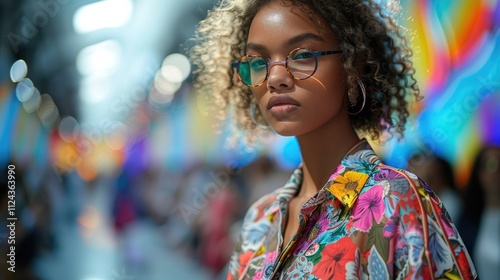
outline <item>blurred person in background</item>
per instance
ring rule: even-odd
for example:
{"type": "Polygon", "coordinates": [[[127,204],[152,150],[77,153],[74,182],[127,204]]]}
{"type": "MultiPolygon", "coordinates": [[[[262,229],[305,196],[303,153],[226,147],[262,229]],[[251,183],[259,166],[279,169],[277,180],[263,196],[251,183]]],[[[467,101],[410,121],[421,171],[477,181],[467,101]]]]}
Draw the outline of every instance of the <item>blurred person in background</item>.
{"type": "Polygon", "coordinates": [[[436,155],[428,154],[416,154],[410,158],[408,165],[408,171],[412,172],[418,176],[431,187],[443,203],[444,207],[448,212],[451,218],[455,223],[458,221],[462,211],[463,206],[462,199],[456,188],[453,170],[449,162],[443,158],[436,155]]]}
{"type": "Polygon", "coordinates": [[[500,279],[500,146],[486,146],[480,150],[474,162],[472,169],[470,178],[463,192],[464,206],[463,214],[457,224],[463,240],[471,255],[478,270],[479,276],[483,279],[500,279]]]}
{"type": "Polygon", "coordinates": [[[375,1],[234,1],[220,1],[200,24],[195,37],[199,44],[191,48],[191,56],[199,71],[194,88],[207,100],[212,100],[213,114],[224,121],[226,111],[236,124],[234,134],[251,143],[260,138],[262,129],[267,126],[280,135],[297,137],[303,161],[284,186],[258,200],[248,211],[229,265],[228,279],[399,279],[475,278],[476,274],[467,252],[453,223],[442,208],[440,200],[426,184],[413,174],[383,164],[364,138],[360,139],[358,133],[377,140],[386,131],[402,136],[408,115],[407,97],[420,97],[411,61],[411,52],[400,28],[375,1]]]}
{"type": "Polygon", "coordinates": [[[231,255],[234,244],[231,235],[231,226],[238,220],[242,218],[242,212],[246,211],[242,206],[247,204],[242,191],[240,191],[245,184],[241,178],[233,176],[224,184],[220,186],[213,194],[209,194],[206,209],[200,212],[199,225],[200,230],[199,233],[199,255],[202,264],[211,271],[213,275],[219,275],[221,271],[225,266],[231,255]]]}

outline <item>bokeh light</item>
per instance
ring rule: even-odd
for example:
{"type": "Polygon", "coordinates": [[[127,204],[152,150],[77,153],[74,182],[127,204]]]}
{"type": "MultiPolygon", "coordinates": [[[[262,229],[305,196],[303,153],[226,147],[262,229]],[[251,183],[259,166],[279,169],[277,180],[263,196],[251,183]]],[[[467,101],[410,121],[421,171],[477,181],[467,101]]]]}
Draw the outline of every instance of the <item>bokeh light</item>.
{"type": "Polygon", "coordinates": [[[47,94],[43,94],[41,97],[41,104],[39,108],[37,109],[37,113],[42,125],[48,130],[51,130],[58,120],[59,118],[59,111],[52,98],[47,94]]]}
{"type": "Polygon", "coordinates": [[[78,132],[79,128],[79,126],[78,122],[74,117],[70,116],[66,116],[60,120],[58,125],[59,133],[61,139],[68,143],[75,141],[75,132],[78,132]]]}
{"type": "Polygon", "coordinates": [[[119,43],[115,40],[107,40],[102,42],[89,46],[81,50],[77,57],[77,67],[79,71],[83,76],[105,74],[109,74],[119,66],[119,64],[121,53],[121,48],[119,43]]]}
{"type": "Polygon", "coordinates": [[[27,113],[31,113],[37,110],[39,107],[41,103],[41,96],[39,91],[35,86],[31,95],[29,98],[30,99],[25,100],[22,105],[24,109],[27,113]]]}
{"type": "Polygon", "coordinates": [[[16,85],[16,95],[19,101],[24,102],[30,99],[32,96],[34,92],[34,85],[32,81],[28,78],[26,78],[22,80],[16,85]]]}
{"type": "Polygon", "coordinates": [[[75,13],[73,23],[74,28],[77,33],[88,33],[107,28],[116,28],[124,25],[131,19],[133,8],[133,2],[129,0],[103,0],[81,6],[75,13]]]}
{"type": "Polygon", "coordinates": [[[27,74],[28,70],[27,64],[24,60],[20,59],[13,63],[10,70],[10,76],[11,80],[15,83],[19,82],[25,78],[27,74]]]}

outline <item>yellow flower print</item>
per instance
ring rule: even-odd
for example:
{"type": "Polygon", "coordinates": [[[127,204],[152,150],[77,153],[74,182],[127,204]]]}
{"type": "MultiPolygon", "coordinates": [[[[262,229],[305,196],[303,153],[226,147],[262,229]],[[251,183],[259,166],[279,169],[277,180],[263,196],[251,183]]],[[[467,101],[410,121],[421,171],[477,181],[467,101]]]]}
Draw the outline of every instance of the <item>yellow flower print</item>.
{"type": "Polygon", "coordinates": [[[350,208],[356,199],[365,183],[368,178],[368,175],[363,173],[352,171],[348,171],[342,175],[338,175],[332,182],[330,186],[326,189],[330,192],[346,206],[350,208]]]}

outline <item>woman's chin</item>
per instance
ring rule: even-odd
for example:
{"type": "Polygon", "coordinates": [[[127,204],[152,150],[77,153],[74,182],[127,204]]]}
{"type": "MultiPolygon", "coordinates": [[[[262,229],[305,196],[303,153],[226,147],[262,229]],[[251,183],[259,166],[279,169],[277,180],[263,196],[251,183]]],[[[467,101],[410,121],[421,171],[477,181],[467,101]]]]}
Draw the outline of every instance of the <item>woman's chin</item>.
{"type": "Polygon", "coordinates": [[[281,136],[287,137],[292,136],[296,136],[297,134],[297,130],[290,126],[289,124],[287,125],[280,124],[276,125],[271,124],[270,127],[270,129],[276,133],[281,136]]]}

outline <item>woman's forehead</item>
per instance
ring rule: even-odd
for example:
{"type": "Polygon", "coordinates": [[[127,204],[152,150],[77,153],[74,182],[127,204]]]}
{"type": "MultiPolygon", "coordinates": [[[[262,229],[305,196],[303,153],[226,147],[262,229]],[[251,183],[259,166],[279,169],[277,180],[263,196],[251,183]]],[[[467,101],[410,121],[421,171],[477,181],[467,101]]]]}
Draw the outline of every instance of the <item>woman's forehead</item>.
{"type": "Polygon", "coordinates": [[[321,37],[327,40],[327,41],[333,39],[328,37],[332,37],[333,33],[327,23],[321,16],[312,14],[309,10],[299,7],[279,2],[273,2],[263,6],[256,14],[251,23],[248,36],[248,41],[264,39],[266,33],[275,33],[274,41],[288,37],[293,37],[305,33],[317,34],[317,36],[321,37]]]}

